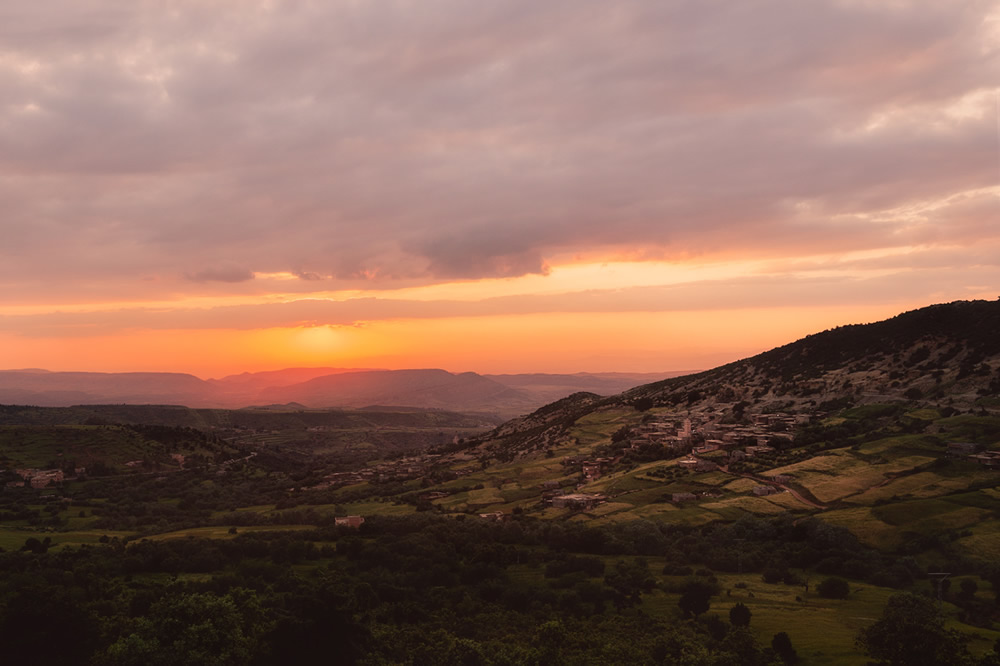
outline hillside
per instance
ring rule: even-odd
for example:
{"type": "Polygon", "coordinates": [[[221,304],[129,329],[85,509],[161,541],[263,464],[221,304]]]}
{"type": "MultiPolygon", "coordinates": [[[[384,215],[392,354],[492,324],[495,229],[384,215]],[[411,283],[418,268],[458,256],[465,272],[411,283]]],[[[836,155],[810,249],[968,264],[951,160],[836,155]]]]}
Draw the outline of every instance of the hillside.
{"type": "MultiPolygon", "coordinates": [[[[783,413],[800,414],[809,419],[854,406],[894,403],[943,409],[952,412],[971,409],[993,411],[1000,408],[1000,325],[1000,301],[965,301],[926,307],[877,323],[845,326],[819,333],[761,354],[714,369],[639,386],[606,399],[589,402],[557,402],[539,410],[539,414],[558,412],[563,423],[610,411],[626,409],[670,411],[678,416],[694,416],[717,422],[748,422],[753,414],[783,413]]],[[[479,445],[505,452],[507,457],[543,447],[545,438],[525,436],[536,427],[533,422],[518,418],[488,434],[479,445]]]]}
{"type": "Polygon", "coordinates": [[[438,511],[522,512],[540,517],[606,522],[645,519],[692,525],[787,513],[819,516],[833,525],[846,527],[874,546],[901,553],[927,550],[927,539],[943,530],[953,540],[932,546],[934,560],[954,556],[959,543],[976,547],[962,557],[1000,557],[1000,363],[1000,302],[958,302],[909,312],[885,321],[830,330],[741,361],[704,372],[648,384],[608,398],[579,393],[504,424],[452,451],[451,466],[462,478],[430,488],[438,511]],[[552,504],[552,489],[559,495],[577,491],[595,499],[558,507],[552,504]],[[928,510],[941,518],[920,519],[928,510]]]}
{"type": "Polygon", "coordinates": [[[995,406],[1000,384],[1000,301],[962,301],[923,308],[872,324],[846,326],[822,332],[744,360],[699,373],[636,387],[611,401],[619,405],[647,399],[660,406],[727,404],[745,401],[763,411],[776,409],[809,410],[821,409],[833,402],[840,406],[869,404],[898,400],[915,400],[956,407],[995,406]]]}
{"type": "MultiPolygon", "coordinates": [[[[544,403],[554,402],[574,393],[586,392],[605,396],[617,394],[634,387],[667,378],[687,374],[682,372],[666,372],[664,373],[576,373],[571,375],[542,373],[518,374],[484,375],[489,379],[529,395],[534,399],[544,403]]],[[[535,404],[533,408],[541,405],[535,404]]]]}

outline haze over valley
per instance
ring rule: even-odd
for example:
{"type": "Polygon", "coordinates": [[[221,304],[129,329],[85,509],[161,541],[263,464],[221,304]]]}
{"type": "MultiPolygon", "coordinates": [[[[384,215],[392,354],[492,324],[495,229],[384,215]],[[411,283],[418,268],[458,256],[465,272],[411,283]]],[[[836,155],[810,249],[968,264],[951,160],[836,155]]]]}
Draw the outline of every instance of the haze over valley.
{"type": "Polygon", "coordinates": [[[685,373],[579,373],[571,375],[536,374],[522,375],[481,375],[470,372],[456,374],[441,370],[366,370],[323,368],[297,368],[284,370],[242,374],[206,380],[180,373],[84,373],[52,372],[38,369],[0,371],[0,402],[46,406],[116,403],[143,404],[173,404],[191,407],[216,407],[235,408],[293,403],[305,408],[396,406],[485,412],[511,417],[582,390],[609,396],[640,384],[685,373]]]}

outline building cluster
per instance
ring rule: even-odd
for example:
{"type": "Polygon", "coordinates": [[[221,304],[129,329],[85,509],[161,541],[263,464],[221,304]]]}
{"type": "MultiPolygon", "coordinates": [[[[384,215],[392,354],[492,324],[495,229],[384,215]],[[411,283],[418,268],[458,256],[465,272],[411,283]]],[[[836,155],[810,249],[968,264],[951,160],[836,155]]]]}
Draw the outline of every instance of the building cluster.
{"type": "MultiPolygon", "coordinates": [[[[59,483],[65,480],[65,475],[62,469],[45,469],[26,468],[14,470],[16,474],[22,478],[21,482],[14,481],[7,484],[9,486],[13,485],[18,486],[29,485],[34,488],[44,488],[54,484],[59,483]]],[[[78,468],[77,475],[85,473],[85,468],[78,468]]]]}
{"type": "Polygon", "coordinates": [[[339,527],[359,528],[365,521],[365,517],[358,515],[350,515],[348,516],[335,518],[335,525],[339,527]]]}
{"type": "Polygon", "coordinates": [[[563,466],[579,468],[581,476],[587,482],[599,479],[606,470],[621,458],[604,457],[588,458],[577,456],[565,458],[562,462],[563,466]]]}
{"type": "Polygon", "coordinates": [[[947,452],[950,457],[963,458],[971,462],[975,462],[985,467],[996,469],[1000,469],[1000,451],[981,451],[981,447],[978,444],[970,442],[952,442],[947,445],[947,452]]]}
{"type": "Polygon", "coordinates": [[[749,424],[724,423],[710,412],[679,420],[667,418],[642,424],[636,427],[629,441],[630,448],[635,449],[652,444],[661,445],[676,455],[687,455],[678,464],[683,468],[704,472],[715,470],[719,464],[699,457],[709,454],[718,459],[723,457],[733,462],[775,451],[772,442],[776,439],[791,439],[794,427],[808,422],[808,415],[796,415],[781,413],[752,415],[749,424]],[[727,455],[719,456],[720,451],[727,455]]]}
{"type": "Polygon", "coordinates": [[[682,452],[702,453],[721,449],[730,450],[740,447],[767,446],[774,438],[791,439],[794,427],[808,423],[809,415],[780,413],[751,415],[750,424],[724,423],[710,412],[679,420],[668,418],[638,425],[630,441],[630,447],[635,448],[651,443],[658,444],[682,452]]]}

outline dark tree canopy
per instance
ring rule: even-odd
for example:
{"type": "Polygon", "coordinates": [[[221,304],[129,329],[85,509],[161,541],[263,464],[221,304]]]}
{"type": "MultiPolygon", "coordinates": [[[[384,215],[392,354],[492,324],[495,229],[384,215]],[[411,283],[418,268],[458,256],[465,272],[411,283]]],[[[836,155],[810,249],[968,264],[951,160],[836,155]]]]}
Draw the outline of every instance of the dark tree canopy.
{"type": "Polygon", "coordinates": [[[834,577],[824,579],[818,586],[817,590],[821,597],[832,599],[846,599],[850,592],[850,588],[848,582],[842,578],[834,577]]]}
{"type": "Polygon", "coordinates": [[[970,663],[970,658],[960,636],[955,632],[944,628],[943,620],[934,601],[929,598],[908,593],[902,593],[891,596],[881,618],[871,626],[860,631],[857,638],[857,646],[880,664],[888,666],[936,666],[942,664],[960,665],[970,663]]]}
{"type": "Polygon", "coordinates": [[[790,638],[786,632],[779,632],[772,637],[771,646],[777,656],[786,664],[794,664],[798,662],[799,658],[793,646],[790,638]]]}
{"type": "Polygon", "coordinates": [[[749,626],[752,614],[748,607],[741,602],[739,602],[730,609],[729,614],[730,623],[734,626],[741,626],[745,627],[749,626]]]}
{"type": "Polygon", "coordinates": [[[678,605],[683,610],[687,616],[697,616],[709,610],[710,606],[710,599],[717,591],[714,585],[705,581],[697,580],[693,580],[685,584],[678,605]]]}

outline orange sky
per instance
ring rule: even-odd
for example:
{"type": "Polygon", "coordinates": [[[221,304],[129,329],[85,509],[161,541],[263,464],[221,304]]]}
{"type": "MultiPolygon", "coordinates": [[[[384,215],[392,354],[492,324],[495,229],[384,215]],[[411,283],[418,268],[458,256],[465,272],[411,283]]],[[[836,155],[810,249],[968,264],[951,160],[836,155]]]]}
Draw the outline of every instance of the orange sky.
{"type": "MultiPolygon", "coordinates": [[[[732,264],[720,267],[719,280],[705,280],[705,269],[663,266],[663,280],[696,279],[651,287],[653,263],[571,266],[569,279],[582,287],[576,292],[555,291],[554,299],[564,307],[553,311],[550,299],[534,304],[532,297],[546,299],[563,279],[557,267],[547,277],[452,283],[379,294],[329,294],[302,299],[286,294],[271,295],[295,305],[389,302],[389,309],[376,319],[327,324],[321,320],[295,321],[268,313],[262,299],[242,297],[182,300],[151,304],[77,306],[55,315],[46,307],[17,308],[24,322],[59,322],[26,335],[7,331],[0,338],[0,365],[9,368],[38,367],[62,370],[101,371],[183,371],[206,378],[241,372],[308,366],[383,368],[440,367],[455,371],[504,372],[658,371],[703,369],[741,358],[834,326],[879,320],[925,303],[914,299],[866,302],[865,295],[882,277],[861,278],[849,289],[834,281],[837,297],[823,306],[801,302],[820,292],[812,280],[796,290],[790,276],[753,283],[760,276],[732,275],[732,264]],[[658,292],[680,308],[650,309],[658,292]],[[428,309],[419,317],[395,317],[392,310],[409,311],[413,307],[428,309]],[[206,323],[191,329],[169,323],[174,319],[206,323]],[[237,320],[230,329],[217,323],[235,315],[237,320]],[[475,317],[455,314],[470,309],[477,311],[475,317]],[[153,311],[163,319],[147,321],[153,311]]],[[[960,296],[991,296],[965,291],[960,296]]]]}
{"type": "Polygon", "coordinates": [[[753,3],[572,2],[408,0],[396,3],[180,2],[160,4],[57,0],[17,4],[1,13],[10,30],[0,50],[0,369],[180,371],[204,377],[293,366],[424,367],[491,372],[662,371],[708,368],[833,326],[877,320],[932,303],[1000,296],[1000,13],[994,0],[954,3],[769,0],[753,3]]]}

